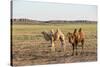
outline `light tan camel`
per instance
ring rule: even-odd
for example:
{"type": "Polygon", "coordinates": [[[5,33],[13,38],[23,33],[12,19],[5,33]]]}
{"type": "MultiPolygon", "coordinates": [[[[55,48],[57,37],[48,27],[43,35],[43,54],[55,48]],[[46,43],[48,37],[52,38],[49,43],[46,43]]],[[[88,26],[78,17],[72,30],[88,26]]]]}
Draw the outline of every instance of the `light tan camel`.
{"type": "Polygon", "coordinates": [[[54,51],[55,51],[55,41],[60,40],[61,44],[61,47],[64,47],[64,52],[66,48],[65,47],[65,37],[63,33],[62,33],[60,29],[58,29],[54,32],[53,28],[50,32],[43,31],[42,33],[44,36],[45,40],[52,42],[51,43],[51,47],[52,45],[51,50],[54,51]]]}
{"type": "Polygon", "coordinates": [[[85,37],[85,33],[81,30],[83,29],[81,27],[78,32],[77,29],[76,30],[75,28],[73,33],[68,32],[68,35],[67,33],[69,43],[72,44],[73,50],[72,56],[73,54],[74,56],[74,52],[76,48],[76,56],[78,54],[77,51],[78,44],[81,43],[82,50],[81,53],[83,53],[83,49],[85,37]]]}

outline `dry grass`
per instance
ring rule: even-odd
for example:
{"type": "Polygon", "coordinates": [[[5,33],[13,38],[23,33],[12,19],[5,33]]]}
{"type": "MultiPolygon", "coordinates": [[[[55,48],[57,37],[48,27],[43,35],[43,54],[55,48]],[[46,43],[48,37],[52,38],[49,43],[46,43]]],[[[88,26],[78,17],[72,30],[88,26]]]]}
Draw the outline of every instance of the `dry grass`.
{"type": "Polygon", "coordinates": [[[13,54],[12,60],[13,60],[12,62],[14,66],[24,65],[28,65],[47,64],[66,63],[78,62],[91,61],[96,61],[97,59],[97,41],[96,36],[97,38],[96,29],[96,24],[54,24],[56,25],[52,24],[48,24],[50,25],[13,25],[13,31],[12,29],[13,35],[12,33],[13,38],[12,43],[12,56],[13,54]],[[80,46],[79,44],[78,51],[78,55],[76,56],[71,56],[72,50],[72,46],[67,42],[67,38],[66,41],[66,51],[65,53],[63,52],[61,47],[60,46],[60,41],[56,42],[56,52],[51,52],[51,47],[50,42],[44,40],[43,36],[42,36],[41,32],[45,30],[48,31],[51,29],[57,29],[59,27],[62,31],[62,33],[63,31],[66,36],[67,32],[71,32],[75,29],[73,28],[78,28],[82,27],[86,34],[86,36],[84,48],[84,53],[82,54],[80,54],[81,48],[80,50],[80,46]]]}

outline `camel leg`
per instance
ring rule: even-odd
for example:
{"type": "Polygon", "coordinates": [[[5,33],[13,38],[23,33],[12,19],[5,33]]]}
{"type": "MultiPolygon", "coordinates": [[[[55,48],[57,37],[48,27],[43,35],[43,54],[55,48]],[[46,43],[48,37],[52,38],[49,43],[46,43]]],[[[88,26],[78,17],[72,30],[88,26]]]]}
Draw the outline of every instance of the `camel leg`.
{"type": "Polygon", "coordinates": [[[77,44],[76,47],[76,55],[78,55],[77,50],[77,44]]]}
{"type": "Polygon", "coordinates": [[[64,53],[66,50],[66,48],[65,41],[61,40],[60,39],[61,43],[61,47],[63,50],[64,53]]]}
{"type": "Polygon", "coordinates": [[[73,49],[72,56],[74,55],[74,50],[75,48],[73,43],[72,45],[73,49]]]}
{"type": "Polygon", "coordinates": [[[61,51],[65,51],[64,50],[63,47],[64,46],[62,42],[61,43],[61,51]],[[62,49],[63,49],[63,50],[62,50],[62,49]]]}
{"type": "Polygon", "coordinates": [[[66,52],[66,45],[64,45],[64,52],[66,52]]]}
{"type": "Polygon", "coordinates": [[[81,41],[82,47],[81,55],[82,53],[83,55],[84,49],[84,40],[81,41]]]}
{"type": "Polygon", "coordinates": [[[66,45],[64,40],[63,42],[64,52],[66,52],[66,45]]]}
{"type": "Polygon", "coordinates": [[[52,52],[55,52],[55,46],[53,41],[52,43],[52,47],[51,48],[52,52]]]}

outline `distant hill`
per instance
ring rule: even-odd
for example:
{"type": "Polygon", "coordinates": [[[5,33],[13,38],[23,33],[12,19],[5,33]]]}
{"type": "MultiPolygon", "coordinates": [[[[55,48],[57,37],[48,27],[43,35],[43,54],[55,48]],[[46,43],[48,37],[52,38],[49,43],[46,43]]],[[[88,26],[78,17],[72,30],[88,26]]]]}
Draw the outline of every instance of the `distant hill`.
{"type": "Polygon", "coordinates": [[[58,24],[62,23],[60,24],[65,23],[97,23],[97,21],[93,21],[85,20],[76,20],[72,21],[62,20],[56,20],[44,21],[40,21],[29,19],[24,19],[20,18],[22,19],[11,19],[11,22],[14,24],[48,24],[49,23],[54,24],[58,24]]]}

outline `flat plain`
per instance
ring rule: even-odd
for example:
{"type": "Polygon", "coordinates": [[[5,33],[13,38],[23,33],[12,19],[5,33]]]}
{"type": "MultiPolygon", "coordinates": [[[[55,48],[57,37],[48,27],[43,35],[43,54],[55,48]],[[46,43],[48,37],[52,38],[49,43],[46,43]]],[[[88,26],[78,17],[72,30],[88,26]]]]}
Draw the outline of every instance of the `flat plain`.
{"type": "Polygon", "coordinates": [[[11,49],[12,53],[12,62],[11,62],[14,66],[31,65],[49,64],[66,63],[84,62],[92,61],[96,61],[97,59],[97,28],[96,23],[92,23],[90,24],[88,23],[84,24],[86,23],[70,24],[72,23],[64,24],[51,24],[47,23],[49,24],[34,24],[30,25],[22,24],[13,24],[12,27],[12,51],[11,49]],[[85,33],[86,36],[85,40],[84,49],[84,53],[82,54],[80,54],[81,49],[80,47],[80,43],[78,46],[78,55],[71,56],[72,50],[72,45],[69,43],[68,42],[67,36],[66,36],[68,32],[74,32],[72,31],[76,28],[79,29],[81,27],[85,33]],[[48,32],[52,29],[56,30],[58,27],[64,34],[66,38],[66,52],[63,52],[61,47],[60,49],[60,43],[58,40],[56,43],[56,50],[55,52],[51,52],[51,49],[50,42],[45,40],[42,34],[41,33],[42,31],[46,31],[48,32]]]}

